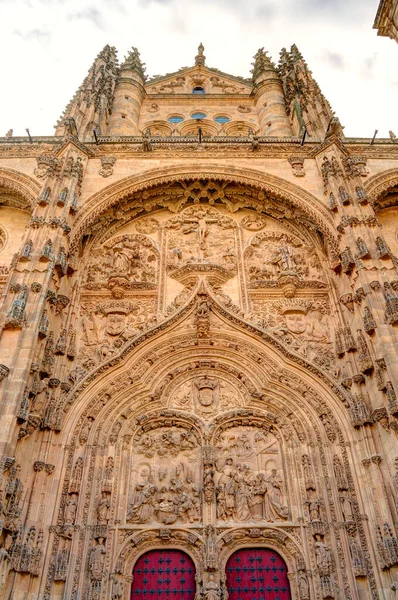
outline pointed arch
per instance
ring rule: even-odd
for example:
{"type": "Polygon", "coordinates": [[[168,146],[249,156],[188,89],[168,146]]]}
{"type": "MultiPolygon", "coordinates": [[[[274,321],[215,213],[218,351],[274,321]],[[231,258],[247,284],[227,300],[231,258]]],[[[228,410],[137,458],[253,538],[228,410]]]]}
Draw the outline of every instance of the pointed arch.
{"type": "Polygon", "coordinates": [[[389,192],[396,188],[398,189],[398,168],[393,168],[377,174],[369,178],[364,185],[364,187],[375,209],[380,210],[396,204],[396,201],[392,204],[387,202],[383,202],[383,198],[388,195],[389,192]]]}
{"type": "Polygon", "coordinates": [[[41,185],[29,176],[16,170],[2,167],[0,169],[0,187],[11,190],[21,196],[25,202],[19,201],[15,204],[12,205],[15,207],[31,211],[33,209],[34,203],[41,189],[41,185]]]}
{"type": "Polygon", "coordinates": [[[108,209],[136,193],[155,187],[172,183],[200,179],[205,179],[235,183],[249,186],[282,201],[289,201],[293,206],[302,211],[305,215],[324,236],[327,241],[333,258],[338,256],[338,236],[335,229],[332,218],[324,202],[311,193],[296,185],[274,175],[263,173],[257,170],[208,164],[204,167],[193,163],[182,166],[155,169],[125,178],[115,183],[110,185],[88,198],[77,219],[71,238],[71,250],[76,249],[82,237],[101,214],[108,209]]]}
{"type": "MultiPolygon", "coordinates": [[[[200,356],[200,346],[195,349],[184,341],[185,337],[178,332],[178,325],[194,316],[199,289],[197,286],[184,305],[170,317],[135,337],[123,347],[119,354],[102,363],[79,381],[64,399],[65,423],[64,430],[67,437],[71,435],[75,427],[79,427],[83,414],[88,414],[90,404],[97,402],[98,398],[109,390],[113,390],[120,394],[117,404],[117,412],[121,412],[123,404],[122,397],[127,390],[130,397],[136,388],[138,395],[143,394],[150,400],[159,399],[164,390],[161,383],[166,378],[173,377],[173,363],[177,364],[184,352],[184,347],[191,351],[189,361],[194,361],[196,354],[200,356]],[[135,387],[135,378],[129,375],[133,370],[132,365],[144,363],[148,359],[150,364],[139,382],[145,388],[135,387]],[[166,338],[169,348],[177,348],[178,344],[182,344],[181,352],[170,353],[166,356],[164,351],[159,352],[160,359],[145,357],[156,357],[161,346],[166,338]],[[145,387],[146,380],[152,380],[154,385],[145,387]]],[[[250,343],[253,347],[252,353],[255,353],[255,347],[261,348],[266,356],[267,369],[280,375],[271,377],[274,386],[282,385],[286,391],[288,387],[284,382],[291,375],[296,378],[297,390],[289,390],[292,395],[303,392],[308,385],[313,390],[317,398],[327,398],[341,429],[347,431],[351,426],[347,410],[350,405],[350,399],[344,389],[329,375],[300,355],[292,351],[272,334],[245,320],[241,314],[235,314],[222,305],[212,293],[210,288],[206,286],[210,309],[226,326],[231,328],[230,334],[234,339],[230,349],[225,342],[224,354],[228,357],[228,369],[236,368],[236,377],[247,377],[251,395],[262,387],[255,374],[259,364],[252,356],[248,361],[251,365],[251,372],[239,374],[240,357],[245,355],[244,342],[250,343]]],[[[318,413],[323,411],[319,402],[318,413]]]]}

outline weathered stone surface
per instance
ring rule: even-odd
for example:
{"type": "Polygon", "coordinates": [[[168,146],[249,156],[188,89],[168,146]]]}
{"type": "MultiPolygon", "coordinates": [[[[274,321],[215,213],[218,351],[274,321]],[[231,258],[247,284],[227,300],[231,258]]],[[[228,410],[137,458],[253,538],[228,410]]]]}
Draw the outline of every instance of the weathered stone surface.
{"type": "Polygon", "coordinates": [[[146,549],[173,548],[186,551],[195,563],[198,598],[227,600],[226,562],[236,548],[261,546],[278,552],[286,562],[292,598],[385,598],[397,567],[398,446],[398,357],[395,338],[398,319],[398,227],[397,222],[398,148],[392,140],[348,140],[297,48],[282,52],[278,69],[262,49],[255,56],[252,80],[240,78],[207,68],[201,45],[193,67],[147,81],[137,49],[118,67],[115,49],[105,46],[58,124],[55,138],[37,138],[29,145],[10,137],[0,143],[0,284],[2,288],[0,358],[0,596],[14,600],[62,598],[129,599],[135,561],[146,549]],[[305,122],[309,134],[302,145],[305,122]]]}

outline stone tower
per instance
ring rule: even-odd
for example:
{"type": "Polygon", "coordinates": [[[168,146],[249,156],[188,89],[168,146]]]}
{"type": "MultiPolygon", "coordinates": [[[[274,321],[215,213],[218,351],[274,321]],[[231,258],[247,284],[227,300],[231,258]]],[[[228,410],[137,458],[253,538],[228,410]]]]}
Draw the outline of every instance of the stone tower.
{"type": "Polygon", "coordinates": [[[397,341],[398,313],[398,146],[395,139],[348,139],[297,47],[282,51],[278,67],[262,48],[255,54],[251,78],[237,77],[207,66],[202,43],[191,67],[148,79],[139,52],[134,47],[119,66],[114,47],[103,48],[57,125],[55,137],[0,138],[0,284],[2,288],[0,358],[0,598],[10,599],[126,600],[132,598],[230,600],[390,599],[398,588],[398,364],[397,341]]]}

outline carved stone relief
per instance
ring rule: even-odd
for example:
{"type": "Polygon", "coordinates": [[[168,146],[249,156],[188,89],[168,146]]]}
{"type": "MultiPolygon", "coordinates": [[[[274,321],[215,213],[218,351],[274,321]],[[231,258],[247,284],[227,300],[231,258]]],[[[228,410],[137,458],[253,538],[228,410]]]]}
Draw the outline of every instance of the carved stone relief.
{"type": "Polygon", "coordinates": [[[126,290],[143,289],[154,289],[157,280],[158,270],[159,252],[151,239],[141,234],[125,234],[113,238],[92,250],[90,260],[86,270],[83,288],[89,290],[112,289],[116,287],[126,290]]]}
{"type": "Polygon", "coordinates": [[[167,271],[169,276],[183,282],[190,279],[194,272],[207,273],[217,280],[224,282],[234,276],[237,268],[235,231],[237,226],[234,220],[225,216],[216,209],[205,206],[194,206],[183,210],[179,215],[171,219],[166,223],[167,239],[167,271]]]}
{"type": "Polygon", "coordinates": [[[93,303],[92,301],[81,305],[81,336],[78,353],[78,362],[87,372],[122,349],[124,344],[144,330],[150,323],[155,311],[154,299],[146,298],[138,300],[112,300],[93,303]]]}
{"type": "Polygon", "coordinates": [[[328,301],[324,300],[290,299],[274,301],[269,301],[253,297],[250,318],[279,339],[293,351],[297,352],[316,365],[332,374],[336,373],[336,363],[331,336],[332,326],[328,301]]]}
{"type": "Polygon", "coordinates": [[[325,281],[320,262],[315,249],[307,246],[295,236],[289,233],[278,231],[265,231],[252,237],[245,251],[245,261],[247,276],[250,287],[254,288],[269,287],[277,287],[293,280],[297,287],[325,287],[325,281]]]}
{"type": "Polygon", "coordinates": [[[196,376],[185,381],[177,386],[173,386],[173,390],[168,392],[169,402],[169,406],[181,410],[192,412],[204,418],[209,418],[220,411],[236,407],[242,406],[243,402],[241,394],[234,385],[224,378],[215,377],[214,374],[203,371],[196,376]]]}
{"type": "Polygon", "coordinates": [[[200,448],[198,440],[192,432],[184,428],[170,427],[161,427],[152,431],[142,434],[135,438],[132,471],[132,486],[131,497],[126,522],[139,524],[157,522],[167,526],[176,523],[195,523],[201,519],[200,453],[200,448]]]}
{"type": "Polygon", "coordinates": [[[217,457],[215,462],[216,470],[215,478],[217,506],[217,517],[220,522],[263,522],[286,521],[288,517],[288,509],[286,503],[285,481],[282,465],[279,443],[274,434],[264,429],[249,427],[234,427],[225,430],[219,435],[216,445],[217,457]]]}

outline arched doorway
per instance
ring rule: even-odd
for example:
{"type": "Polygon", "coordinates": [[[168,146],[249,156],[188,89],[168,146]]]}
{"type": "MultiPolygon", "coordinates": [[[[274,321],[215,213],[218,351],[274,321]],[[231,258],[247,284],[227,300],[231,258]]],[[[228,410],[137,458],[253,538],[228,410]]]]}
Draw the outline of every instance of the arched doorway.
{"type": "Polygon", "coordinates": [[[271,549],[263,548],[245,548],[239,550],[232,554],[228,560],[226,567],[226,583],[229,595],[229,600],[291,600],[290,588],[287,573],[287,567],[285,562],[279,554],[271,549]]]}
{"type": "Polygon", "coordinates": [[[186,554],[179,550],[151,550],[142,555],[137,561],[133,570],[133,581],[131,589],[131,600],[194,600],[196,588],[195,579],[195,567],[191,558],[186,554]]]}

